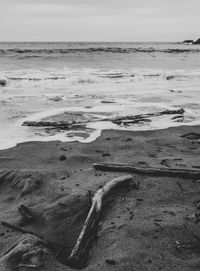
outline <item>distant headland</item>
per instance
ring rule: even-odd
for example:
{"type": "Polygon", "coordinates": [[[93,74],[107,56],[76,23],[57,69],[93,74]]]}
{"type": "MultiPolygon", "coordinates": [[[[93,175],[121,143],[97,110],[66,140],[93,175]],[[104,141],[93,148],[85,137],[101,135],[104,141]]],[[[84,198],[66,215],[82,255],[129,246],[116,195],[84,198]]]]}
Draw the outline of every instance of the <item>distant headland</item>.
{"type": "Polygon", "coordinates": [[[194,44],[195,45],[200,44],[200,38],[195,41],[191,40],[184,40],[183,43],[188,44],[194,44]]]}

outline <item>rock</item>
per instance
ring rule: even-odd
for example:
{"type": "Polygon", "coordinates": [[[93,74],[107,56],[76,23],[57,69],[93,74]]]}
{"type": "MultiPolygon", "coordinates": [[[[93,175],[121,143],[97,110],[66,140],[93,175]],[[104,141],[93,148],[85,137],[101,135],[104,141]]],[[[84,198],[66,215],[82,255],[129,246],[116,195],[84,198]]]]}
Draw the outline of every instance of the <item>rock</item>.
{"type": "Polygon", "coordinates": [[[159,116],[164,115],[179,114],[184,114],[185,112],[186,111],[182,108],[175,110],[166,110],[158,113],[157,115],[159,115],[157,116],[161,115],[159,116]]]}
{"type": "Polygon", "coordinates": [[[195,213],[194,217],[195,215],[195,222],[196,224],[200,222],[200,213],[195,213]]]}
{"type": "Polygon", "coordinates": [[[59,179],[61,180],[65,180],[66,178],[67,177],[63,176],[59,179]]]}
{"type": "Polygon", "coordinates": [[[127,125],[127,126],[132,124],[136,124],[146,122],[151,122],[151,120],[147,118],[146,118],[141,115],[142,116],[131,116],[119,117],[115,119],[112,120],[113,123],[119,125],[127,125]]]}
{"type": "Polygon", "coordinates": [[[49,127],[50,129],[65,130],[75,129],[84,128],[84,124],[75,123],[71,121],[56,121],[58,122],[50,121],[26,121],[24,122],[23,122],[22,126],[40,127],[49,127]]]}
{"type": "Polygon", "coordinates": [[[108,104],[111,103],[116,103],[114,101],[110,101],[104,100],[100,102],[103,103],[108,104]]]}
{"type": "Polygon", "coordinates": [[[123,141],[128,142],[129,142],[134,140],[131,138],[127,138],[123,141]]]}
{"type": "Polygon", "coordinates": [[[49,100],[51,100],[55,102],[58,102],[63,100],[63,97],[61,96],[56,96],[54,97],[50,97],[49,100]]]}
{"type": "Polygon", "coordinates": [[[61,160],[59,161],[62,161],[66,160],[66,156],[64,155],[60,155],[59,159],[61,160]]]}
{"type": "Polygon", "coordinates": [[[145,122],[151,122],[150,117],[155,117],[165,115],[171,115],[175,114],[183,115],[185,111],[183,108],[179,108],[181,109],[170,110],[160,111],[162,112],[151,113],[135,115],[114,117],[115,118],[107,119],[118,125],[126,125],[138,123],[145,122]]]}
{"type": "Polygon", "coordinates": [[[160,163],[160,164],[165,166],[170,167],[168,163],[170,161],[167,159],[162,159],[160,163]]]}
{"type": "Polygon", "coordinates": [[[184,40],[183,43],[189,44],[193,44],[195,42],[192,40],[184,40]]]}
{"type": "Polygon", "coordinates": [[[186,138],[190,140],[199,140],[200,138],[200,134],[196,133],[188,133],[183,135],[180,137],[186,138]]]}
{"type": "Polygon", "coordinates": [[[136,201],[140,201],[141,202],[145,200],[141,198],[140,198],[136,198],[136,201]]]}
{"type": "Polygon", "coordinates": [[[110,154],[109,153],[105,153],[101,155],[104,157],[110,156],[110,154]]]}
{"type": "Polygon", "coordinates": [[[5,79],[0,79],[0,86],[6,86],[7,83],[5,79]]]}
{"type": "Polygon", "coordinates": [[[175,93],[182,93],[182,91],[169,90],[170,92],[175,93]]]}
{"type": "Polygon", "coordinates": [[[129,220],[132,220],[134,215],[135,214],[131,214],[129,218],[129,220]]]}
{"type": "Polygon", "coordinates": [[[200,44],[200,38],[194,42],[192,43],[195,44],[200,44]]]}
{"type": "Polygon", "coordinates": [[[200,44],[200,38],[195,41],[191,40],[184,40],[183,43],[186,44],[192,44],[196,45],[200,44]]]}
{"type": "Polygon", "coordinates": [[[166,80],[170,80],[174,79],[175,76],[170,75],[166,77],[166,80]]]}
{"type": "Polygon", "coordinates": [[[196,207],[196,209],[200,210],[200,202],[197,202],[196,207]]]}
{"type": "Polygon", "coordinates": [[[116,263],[116,261],[115,260],[107,259],[106,260],[106,264],[113,265],[117,264],[116,263]]]}

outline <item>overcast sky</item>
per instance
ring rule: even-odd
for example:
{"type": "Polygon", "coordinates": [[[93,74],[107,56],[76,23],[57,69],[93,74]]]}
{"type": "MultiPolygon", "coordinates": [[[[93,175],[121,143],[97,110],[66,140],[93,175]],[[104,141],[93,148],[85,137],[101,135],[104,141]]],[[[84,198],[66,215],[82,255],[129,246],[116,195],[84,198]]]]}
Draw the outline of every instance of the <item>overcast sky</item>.
{"type": "Polygon", "coordinates": [[[200,38],[200,0],[0,0],[0,41],[181,41],[185,39],[195,39],[200,38]]]}

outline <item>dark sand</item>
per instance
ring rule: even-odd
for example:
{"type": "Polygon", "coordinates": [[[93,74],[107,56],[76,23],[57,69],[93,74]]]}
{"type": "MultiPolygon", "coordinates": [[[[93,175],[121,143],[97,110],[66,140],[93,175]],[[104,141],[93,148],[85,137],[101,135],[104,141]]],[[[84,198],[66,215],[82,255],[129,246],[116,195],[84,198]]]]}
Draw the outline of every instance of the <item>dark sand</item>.
{"type": "MultiPolygon", "coordinates": [[[[101,137],[94,142],[88,144],[53,142],[32,142],[18,145],[14,148],[0,151],[0,218],[15,225],[22,224],[21,216],[17,208],[22,204],[28,205],[38,218],[27,225],[21,225],[25,229],[35,232],[46,240],[67,247],[58,257],[48,261],[41,269],[22,268],[17,270],[44,270],[55,271],[73,270],[60,262],[66,259],[75,243],[87,214],[88,210],[88,203],[85,196],[89,189],[94,193],[99,187],[114,178],[127,173],[100,172],[93,169],[93,163],[103,162],[112,163],[128,163],[142,167],[149,166],[199,169],[200,163],[200,140],[184,138],[180,136],[191,132],[200,133],[200,126],[190,127],[185,126],[163,130],[140,132],[114,131],[104,131],[101,137]],[[65,156],[65,160],[60,159],[61,154],[65,156]]],[[[93,270],[97,271],[112,270],[134,271],[159,270],[200,270],[200,229],[199,224],[195,222],[196,204],[200,197],[200,182],[196,183],[189,179],[145,176],[133,174],[135,180],[140,181],[140,189],[138,190],[124,188],[116,189],[107,200],[102,216],[97,242],[93,246],[91,250],[88,265],[84,270],[93,270]],[[187,242],[187,248],[176,249],[175,241],[187,242]]],[[[0,225],[0,254],[2,255],[12,247],[23,234],[0,225]]]]}

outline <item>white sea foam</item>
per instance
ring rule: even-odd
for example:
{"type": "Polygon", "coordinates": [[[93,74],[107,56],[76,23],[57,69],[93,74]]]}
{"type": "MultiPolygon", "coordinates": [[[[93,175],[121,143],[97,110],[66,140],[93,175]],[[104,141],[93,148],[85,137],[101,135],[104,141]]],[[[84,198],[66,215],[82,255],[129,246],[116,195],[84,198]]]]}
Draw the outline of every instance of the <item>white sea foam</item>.
{"type": "MultiPolygon", "coordinates": [[[[11,68],[12,61],[8,69],[0,69],[0,79],[4,77],[7,81],[7,86],[0,88],[0,123],[2,127],[0,137],[0,149],[12,147],[19,143],[31,141],[48,141],[52,140],[89,142],[94,140],[100,136],[102,130],[107,129],[134,130],[146,130],[166,128],[172,126],[200,124],[200,93],[199,89],[200,81],[200,70],[193,55],[191,57],[191,65],[182,70],[176,62],[178,57],[177,55],[173,63],[170,62],[173,57],[164,57],[168,62],[168,66],[163,68],[161,64],[156,68],[136,67],[124,56],[125,60],[121,60],[120,64],[129,63],[128,68],[126,64],[119,66],[113,56],[111,59],[108,55],[102,57],[101,62],[97,57],[86,64],[91,68],[81,67],[81,59],[76,60],[75,65],[72,60],[70,68],[63,67],[66,63],[55,67],[48,61],[48,66],[36,61],[34,68],[26,68],[28,59],[23,64],[21,68],[18,61],[15,68],[11,68]],[[87,132],[80,129],[79,133],[71,135],[71,131],[61,131],[54,134],[48,134],[41,128],[21,126],[24,121],[38,121],[48,117],[62,114],[66,112],[80,112],[98,117],[101,121],[87,122],[86,126],[87,132]],[[101,120],[108,116],[135,115],[137,114],[159,112],[168,109],[177,109],[184,108],[185,112],[185,116],[183,122],[174,121],[171,116],[164,116],[151,118],[151,123],[146,123],[136,124],[129,126],[120,126],[108,121],[101,120]],[[98,62],[92,67],[94,60],[98,62]],[[89,132],[88,138],[84,135],[89,132]],[[106,58],[107,64],[104,65],[106,58]]],[[[142,54],[142,61],[135,56],[138,67],[145,58],[142,54]]],[[[150,55],[151,65],[153,67],[156,59],[152,60],[150,55]]],[[[159,63],[164,62],[163,55],[159,63]]],[[[199,59],[197,53],[195,58],[199,59]]],[[[129,58],[133,57],[129,54],[129,58]]]]}

